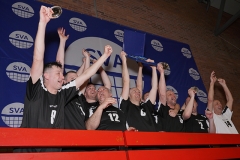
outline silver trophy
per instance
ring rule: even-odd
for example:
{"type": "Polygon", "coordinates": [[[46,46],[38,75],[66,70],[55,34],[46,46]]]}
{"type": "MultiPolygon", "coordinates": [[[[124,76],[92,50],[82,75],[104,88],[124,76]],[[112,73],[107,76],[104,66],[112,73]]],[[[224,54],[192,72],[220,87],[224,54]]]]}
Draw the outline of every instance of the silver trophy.
{"type": "Polygon", "coordinates": [[[170,70],[170,67],[168,63],[164,62],[160,62],[162,65],[164,70],[170,70]]]}
{"type": "Polygon", "coordinates": [[[198,87],[194,86],[190,88],[193,90],[194,90],[195,93],[198,93],[199,89],[198,87]]]}
{"type": "Polygon", "coordinates": [[[62,13],[62,8],[59,6],[55,6],[51,7],[51,8],[53,12],[52,17],[54,19],[60,17],[60,16],[62,13]]]}

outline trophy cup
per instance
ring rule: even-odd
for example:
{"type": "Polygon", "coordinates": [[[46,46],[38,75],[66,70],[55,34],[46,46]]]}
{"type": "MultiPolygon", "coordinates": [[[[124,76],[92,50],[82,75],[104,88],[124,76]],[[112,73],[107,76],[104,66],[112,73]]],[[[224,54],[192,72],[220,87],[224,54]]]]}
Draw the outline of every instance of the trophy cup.
{"type": "Polygon", "coordinates": [[[62,8],[59,6],[54,6],[52,7],[51,8],[53,12],[52,16],[52,20],[53,19],[60,17],[60,16],[62,13],[62,8]]]}
{"type": "Polygon", "coordinates": [[[199,90],[199,88],[195,86],[191,87],[191,89],[193,89],[196,94],[199,90]]]}
{"type": "Polygon", "coordinates": [[[162,65],[164,70],[170,70],[170,67],[168,63],[164,62],[160,62],[162,65]]]}

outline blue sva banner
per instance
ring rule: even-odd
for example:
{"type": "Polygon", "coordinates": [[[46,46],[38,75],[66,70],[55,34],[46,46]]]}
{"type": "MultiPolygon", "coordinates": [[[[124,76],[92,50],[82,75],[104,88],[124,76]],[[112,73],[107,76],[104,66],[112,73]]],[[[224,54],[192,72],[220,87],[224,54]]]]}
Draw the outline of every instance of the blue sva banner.
{"type": "MultiPolygon", "coordinates": [[[[0,127],[19,127],[22,119],[24,104],[24,99],[26,87],[26,81],[28,80],[33,57],[34,40],[37,30],[39,18],[40,5],[50,6],[40,2],[29,0],[20,1],[16,0],[0,1],[1,10],[0,19],[0,32],[1,36],[0,41],[0,77],[1,81],[0,86],[0,111],[1,115],[0,122],[0,127]]],[[[120,53],[122,50],[123,43],[124,29],[135,30],[124,26],[106,21],[96,18],[63,9],[63,13],[60,18],[51,20],[47,25],[45,41],[46,45],[45,56],[45,62],[55,61],[59,42],[59,37],[56,30],[62,26],[70,36],[66,43],[65,64],[65,72],[72,70],[76,70],[81,66],[83,56],[81,52],[83,48],[87,49],[92,58],[98,59],[103,53],[105,45],[110,44],[113,48],[113,54],[105,62],[103,66],[110,78],[112,83],[112,89],[113,97],[119,98],[122,89],[121,62],[120,53]]],[[[207,97],[205,88],[191,52],[189,45],[162,37],[146,33],[145,46],[145,57],[153,59],[157,62],[167,62],[170,66],[170,70],[166,70],[166,78],[167,88],[172,90],[177,94],[178,98],[177,102],[182,105],[188,95],[187,90],[192,86],[196,86],[200,89],[197,95],[198,109],[198,113],[204,113],[206,106],[207,97]]],[[[135,82],[137,74],[138,66],[135,61],[128,59],[128,65],[131,82],[131,87],[135,86],[135,82]]],[[[144,66],[143,74],[144,76],[144,92],[149,91],[151,87],[151,68],[148,66],[144,66]]],[[[94,84],[98,85],[102,84],[100,77],[97,73],[90,79],[94,84]]]]}

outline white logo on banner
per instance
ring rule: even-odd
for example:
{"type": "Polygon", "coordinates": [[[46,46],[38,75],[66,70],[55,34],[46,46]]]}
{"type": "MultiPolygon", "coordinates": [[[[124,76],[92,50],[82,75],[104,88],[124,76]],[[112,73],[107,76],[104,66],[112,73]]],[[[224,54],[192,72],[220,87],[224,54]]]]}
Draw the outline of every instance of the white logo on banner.
{"type": "Polygon", "coordinates": [[[20,127],[21,123],[22,123],[22,119],[23,115],[24,104],[20,103],[12,103],[4,107],[1,113],[1,117],[3,121],[7,126],[12,127],[20,127]]]}
{"type": "Polygon", "coordinates": [[[30,35],[25,32],[21,31],[16,31],[12,32],[9,36],[9,40],[11,43],[13,45],[18,48],[25,49],[27,49],[33,46],[33,39],[30,35]]]}
{"type": "Polygon", "coordinates": [[[121,42],[123,42],[123,40],[124,32],[121,30],[115,30],[114,33],[115,37],[121,42]]]}
{"type": "Polygon", "coordinates": [[[29,79],[30,71],[30,67],[27,65],[23,63],[19,62],[14,62],[10,64],[9,64],[6,69],[6,73],[9,78],[14,81],[21,82],[25,82],[29,79]]]}
{"type": "Polygon", "coordinates": [[[191,68],[190,67],[189,72],[190,76],[195,80],[199,80],[200,79],[200,75],[199,74],[195,69],[191,68]]]}
{"type": "Polygon", "coordinates": [[[173,87],[168,85],[167,87],[166,85],[166,90],[168,91],[169,90],[174,92],[176,96],[176,99],[178,99],[178,94],[177,90],[173,87]]]}
{"type": "Polygon", "coordinates": [[[12,5],[12,11],[17,15],[20,17],[25,18],[30,18],[34,15],[34,11],[32,7],[25,3],[19,2],[15,3],[12,5]]]}
{"type": "Polygon", "coordinates": [[[155,50],[160,52],[163,51],[163,47],[161,43],[157,40],[152,40],[151,43],[152,46],[155,50]]]}
{"type": "Polygon", "coordinates": [[[207,103],[207,94],[201,90],[199,90],[197,94],[198,97],[201,102],[206,103],[207,103]]]}
{"type": "Polygon", "coordinates": [[[75,30],[80,32],[84,32],[87,28],[87,27],[86,23],[82,20],[78,18],[71,18],[69,21],[69,25],[75,30]]]}
{"type": "Polygon", "coordinates": [[[190,50],[186,48],[182,48],[181,51],[184,56],[188,58],[192,58],[190,57],[192,56],[190,51],[188,51],[190,50]]]}

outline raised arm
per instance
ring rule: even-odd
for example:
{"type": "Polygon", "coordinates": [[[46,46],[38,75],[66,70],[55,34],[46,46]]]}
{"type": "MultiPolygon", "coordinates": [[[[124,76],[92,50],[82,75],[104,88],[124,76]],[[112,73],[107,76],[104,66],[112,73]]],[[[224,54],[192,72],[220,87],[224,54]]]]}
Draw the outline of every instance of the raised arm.
{"type": "MultiPolygon", "coordinates": [[[[77,72],[77,75],[80,76],[81,76],[81,75],[85,70],[89,68],[90,64],[90,55],[84,48],[82,51],[83,56],[84,54],[83,63],[82,65],[77,72]]],[[[80,92],[83,93],[84,93],[87,85],[89,81],[89,79],[88,79],[81,85],[80,89],[80,92]]]]}
{"type": "Polygon", "coordinates": [[[103,110],[109,106],[109,105],[114,104],[116,103],[116,99],[111,97],[110,98],[106,98],[103,103],[99,106],[89,119],[86,121],[85,126],[86,124],[86,129],[89,130],[93,130],[97,129],[100,123],[103,110]]]}
{"type": "Polygon", "coordinates": [[[161,63],[158,63],[157,65],[157,69],[160,73],[159,86],[158,84],[159,99],[161,103],[165,106],[166,106],[166,85],[164,71],[163,67],[161,63]]]}
{"type": "Polygon", "coordinates": [[[208,119],[209,122],[209,126],[208,131],[210,133],[216,133],[216,129],[213,117],[213,112],[211,111],[205,110],[205,114],[208,119]]]}
{"type": "Polygon", "coordinates": [[[88,68],[89,68],[90,64],[90,54],[84,49],[83,48],[82,53],[84,57],[82,60],[83,62],[80,68],[78,69],[77,74],[79,77],[84,71],[85,70],[88,68]]]}
{"type": "Polygon", "coordinates": [[[139,66],[137,77],[136,82],[136,87],[139,89],[141,98],[142,98],[143,84],[143,80],[142,79],[143,75],[142,74],[143,66],[141,62],[138,62],[138,66],[139,66]]]}
{"type": "MultiPolygon", "coordinates": [[[[157,78],[156,66],[151,66],[152,70],[152,78],[151,83],[152,87],[149,93],[149,99],[153,105],[154,104],[155,104],[156,101],[157,91],[158,84],[157,83],[158,79],[157,78]]],[[[148,60],[148,62],[155,62],[152,60],[148,60]]]]}
{"type": "Polygon", "coordinates": [[[30,73],[31,75],[33,85],[34,84],[35,84],[42,74],[43,72],[44,59],[45,43],[45,32],[47,24],[50,21],[51,15],[53,12],[50,8],[43,6],[41,6],[40,11],[40,18],[38,26],[38,28],[35,40],[34,48],[34,52],[32,65],[30,73]]]}
{"type": "Polygon", "coordinates": [[[62,68],[64,68],[64,58],[65,48],[66,40],[68,39],[69,35],[65,35],[65,29],[61,27],[60,29],[59,27],[57,31],[60,39],[60,41],[59,46],[56,58],[56,61],[61,63],[62,64],[62,68]]]}
{"type": "Polygon", "coordinates": [[[213,111],[213,107],[214,95],[214,85],[216,81],[216,78],[215,73],[213,70],[210,76],[210,84],[208,94],[208,101],[207,108],[211,111],[213,111]]]}
{"type": "Polygon", "coordinates": [[[194,104],[195,93],[193,89],[191,87],[188,91],[188,93],[190,97],[190,99],[187,105],[186,106],[182,116],[183,120],[186,120],[190,118],[191,116],[194,104]]]}
{"type": "Polygon", "coordinates": [[[98,59],[96,63],[95,63],[90,67],[84,71],[81,75],[76,78],[76,88],[78,88],[87,80],[93,75],[96,73],[99,68],[110,55],[111,55],[112,51],[113,51],[111,46],[110,45],[106,45],[105,48],[104,54],[98,59]]]}
{"type": "Polygon", "coordinates": [[[124,100],[127,100],[129,95],[129,91],[130,81],[127,65],[126,54],[123,50],[121,53],[122,65],[122,79],[123,87],[122,91],[121,96],[124,100]]]}
{"type": "Polygon", "coordinates": [[[226,84],[225,80],[220,78],[218,80],[219,84],[220,83],[224,90],[226,98],[227,101],[226,106],[228,106],[228,107],[232,112],[233,99],[232,95],[229,89],[226,84]]]}

